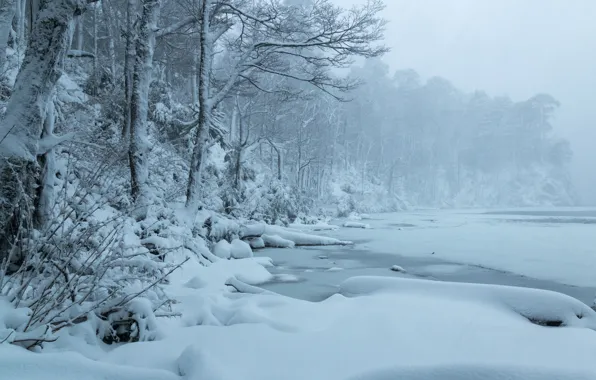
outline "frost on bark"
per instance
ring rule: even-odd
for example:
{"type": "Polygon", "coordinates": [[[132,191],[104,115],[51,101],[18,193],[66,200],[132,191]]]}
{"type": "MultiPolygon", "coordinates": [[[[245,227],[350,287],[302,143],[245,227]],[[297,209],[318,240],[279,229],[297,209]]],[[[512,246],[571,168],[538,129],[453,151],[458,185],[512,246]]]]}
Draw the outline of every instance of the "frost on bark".
{"type": "Polygon", "coordinates": [[[133,82],[133,77],[135,57],[135,49],[134,38],[136,34],[136,31],[134,26],[136,10],[136,0],[128,0],[126,13],[127,17],[126,44],[125,51],[124,74],[125,97],[124,120],[122,131],[122,137],[127,139],[130,134],[131,116],[131,103],[133,82]]]}
{"type": "Polygon", "coordinates": [[[210,16],[211,0],[201,0],[201,25],[199,33],[199,48],[200,52],[198,66],[199,83],[198,108],[199,113],[194,140],[193,154],[192,154],[186,197],[186,206],[191,209],[198,207],[200,195],[200,183],[205,151],[209,134],[209,117],[211,110],[209,95],[211,53],[210,34],[210,16]]]}
{"type": "Polygon", "coordinates": [[[14,17],[16,9],[16,0],[0,0],[0,76],[3,76],[6,69],[6,50],[8,46],[8,41],[9,37],[12,27],[12,21],[14,17]]]}
{"type": "Polygon", "coordinates": [[[147,122],[148,112],[148,99],[153,66],[153,60],[157,26],[157,20],[159,16],[160,4],[159,0],[143,0],[143,9],[136,44],[136,53],[132,85],[132,92],[130,105],[131,113],[129,154],[129,160],[131,175],[131,192],[140,212],[138,216],[142,219],[148,202],[148,157],[150,149],[148,138],[148,126],[147,122]]]}
{"type": "Polygon", "coordinates": [[[26,12],[26,8],[27,0],[16,0],[16,13],[14,21],[14,25],[16,42],[16,47],[19,48],[25,45],[25,28],[26,12]]]}
{"type": "Polygon", "coordinates": [[[105,22],[106,26],[107,35],[108,41],[108,53],[110,65],[110,71],[111,83],[116,83],[115,77],[116,75],[116,58],[115,39],[114,34],[112,28],[112,22],[115,16],[114,15],[111,6],[106,0],[101,1],[103,21],[105,22]]]}
{"type": "Polygon", "coordinates": [[[33,226],[37,188],[40,184],[41,172],[36,161],[39,153],[39,144],[55,86],[61,74],[61,69],[70,41],[69,27],[75,17],[83,13],[87,5],[85,1],[77,0],[56,0],[44,2],[37,13],[36,21],[33,26],[28,47],[14,86],[12,95],[7,105],[5,117],[0,123],[0,175],[1,179],[0,196],[0,259],[7,254],[8,250],[20,233],[33,226]]]}
{"type": "MultiPolygon", "coordinates": [[[[38,161],[41,172],[40,184],[37,190],[37,194],[34,221],[35,225],[43,225],[51,220],[54,203],[54,189],[56,174],[56,159],[54,149],[44,152],[38,152],[44,154],[38,155],[38,161]]],[[[42,135],[42,139],[51,139],[54,137],[55,115],[55,109],[54,100],[51,98],[47,105],[47,112],[43,127],[42,135]]]]}

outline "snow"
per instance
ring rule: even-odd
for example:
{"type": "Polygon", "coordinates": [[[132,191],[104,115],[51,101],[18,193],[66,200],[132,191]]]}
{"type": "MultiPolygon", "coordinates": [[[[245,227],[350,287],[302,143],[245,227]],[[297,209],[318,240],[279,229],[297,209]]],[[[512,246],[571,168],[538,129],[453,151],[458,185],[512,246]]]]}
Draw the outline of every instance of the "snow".
{"type": "MultiPolygon", "coordinates": [[[[225,289],[227,281],[231,278],[236,278],[241,281],[251,285],[261,284],[270,280],[273,277],[265,267],[270,265],[270,261],[261,259],[245,258],[246,259],[228,260],[220,260],[206,267],[198,265],[192,260],[182,268],[182,272],[190,270],[192,276],[183,282],[186,287],[194,289],[209,288],[212,290],[220,290],[225,289]]],[[[173,282],[179,282],[174,279],[173,282]]]]}
{"type": "Polygon", "coordinates": [[[403,293],[410,295],[430,295],[447,299],[460,299],[469,302],[477,301],[479,303],[489,302],[496,305],[503,306],[528,319],[546,321],[560,321],[566,326],[583,327],[596,330],[596,312],[578,300],[560,293],[537,289],[492,285],[442,282],[437,281],[384,277],[366,277],[352,277],[341,284],[341,294],[348,296],[356,296],[380,292],[403,293]]]}
{"type": "Polygon", "coordinates": [[[213,254],[218,257],[224,259],[229,259],[231,256],[231,245],[225,240],[220,240],[213,248],[213,254]]]}
{"type": "Polygon", "coordinates": [[[348,245],[353,243],[348,241],[344,241],[331,237],[308,234],[294,231],[279,226],[265,225],[265,232],[268,234],[275,235],[284,239],[292,241],[298,246],[303,245],[307,246],[312,245],[348,245]]]}
{"type": "Polygon", "coordinates": [[[278,274],[274,276],[275,281],[282,282],[296,282],[300,281],[300,278],[297,276],[290,274],[278,274]]]}
{"type": "Polygon", "coordinates": [[[404,268],[398,265],[394,265],[389,268],[393,271],[398,272],[406,272],[404,268]]]}
{"type": "MultiPolygon", "coordinates": [[[[165,322],[158,340],[112,347],[94,360],[69,352],[34,354],[12,346],[0,345],[0,379],[164,379],[222,379],[298,380],[307,379],[348,380],[367,379],[380,380],[396,378],[433,380],[458,379],[542,379],[563,380],[592,379],[596,374],[596,332],[585,328],[593,326],[595,312],[568,297],[550,292],[499,287],[371,277],[359,277],[344,282],[341,288],[351,296],[337,295],[318,303],[295,300],[267,292],[232,297],[220,292],[207,292],[173,287],[186,317],[165,322]],[[519,315],[519,311],[543,316],[546,310],[555,310],[552,316],[568,318],[574,328],[548,328],[535,325],[519,315]],[[577,312],[585,313],[580,321],[572,316],[577,312]]],[[[218,261],[200,274],[212,290],[230,275],[246,274],[260,265],[252,259],[218,261]],[[204,276],[215,271],[218,275],[204,276]]]]}
{"type": "Polygon", "coordinates": [[[254,249],[260,249],[265,248],[265,244],[264,240],[260,237],[256,238],[250,239],[249,243],[251,248],[254,249]]]}
{"type": "MultiPolygon", "coordinates": [[[[212,311],[214,318],[212,323],[169,330],[163,340],[122,346],[110,351],[101,361],[136,367],[166,370],[217,379],[236,379],[240,378],[270,380],[326,379],[331,380],[370,379],[385,379],[396,373],[404,373],[400,378],[433,380],[456,379],[475,379],[474,374],[487,375],[486,379],[515,379],[538,378],[567,380],[594,378],[596,367],[593,358],[596,353],[596,333],[577,324],[574,328],[550,328],[534,325],[504,304],[501,287],[489,287],[470,299],[451,289],[451,284],[437,283],[436,289],[421,290],[417,281],[403,280],[405,291],[386,286],[380,291],[375,278],[360,278],[358,287],[366,286],[376,291],[356,297],[337,295],[318,303],[293,300],[273,294],[250,295],[237,298],[215,298],[202,305],[212,311]],[[234,365],[224,365],[232,359],[234,365]],[[482,295],[493,295],[482,300],[482,295]],[[439,291],[444,284],[447,290],[439,291]]],[[[547,292],[540,300],[553,304],[556,309],[574,312],[574,303],[547,292]]],[[[528,309],[539,304],[531,300],[536,294],[519,294],[519,301],[528,302],[528,309]]]]}
{"type": "MultiPolygon", "coordinates": [[[[82,331],[85,325],[64,333],[56,344],[49,344],[40,355],[9,345],[0,345],[0,379],[128,379],[199,379],[232,380],[236,379],[283,380],[319,379],[332,380],[383,380],[387,379],[422,380],[584,380],[596,378],[596,312],[573,298],[549,291],[501,286],[452,283],[391,277],[351,277],[339,286],[340,292],[320,302],[309,302],[284,297],[253,286],[273,281],[295,282],[302,279],[288,274],[270,274],[272,262],[268,257],[221,260],[206,264],[196,257],[192,257],[180,270],[171,275],[165,289],[176,301],[172,308],[181,317],[146,321],[157,324],[155,340],[107,347],[85,343],[82,331]],[[543,327],[536,323],[558,321],[565,327],[543,327]]],[[[355,239],[373,238],[365,243],[368,250],[377,245],[399,254],[409,241],[408,233],[419,229],[431,235],[458,229],[458,216],[429,218],[430,212],[416,215],[399,215],[383,221],[371,220],[375,228],[368,230],[325,230],[329,235],[315,238],[341,240],[347,235],[355,239]],[[388,228],[388,223],[413,226],[388,228]]],[[[0,300],[0,331],[17,326],[24,315],[0,300]]],[[[266,227],[267,231],[312,240],[313,235],[281,227],[266,227]]],[[[235,243],[246,254],[249,243],[237,241],[215,244],[231,254],[235,243]]],[[[445,238],[435,255],[445,255],[455,243],[445,238]]],[[[480,217],[471,226],[496,223],[495,217],[480,217]]],[[[141,315],[150,304],[140,300],[132,308],[141,315]]],[[[424,246],[419,255],[431,254],[424,246]]]]}
{"type": "Polygon", "coordinates": [[[377,371],[371,371],[349,379],[350,380],[393,380],[397,379],[418,380],[440,379],[445,380],[556,380],[570,379],[587,380],[592,378],[591,374],[579,371],[564,371],[548,369],[540,369],[527,367],[522,365],[510,366],[489,365],[451,364],[446,365],[430,366],[411,366],[395,367],[388,369],[377,371]]]}
{"type": "Polygon", "coordinates": [[[475,265],[514,273],[534,278],[578,286],[591,287],[595,284],[596,250],[594,232],[596,213],[592,211],[592,216],[573,217],[572,213],[588,212],[592,209],[556,209],[571,216],[548,216],[552,209],[521,209],[530,214],[544,213],[544,216],[495,214],[486,214],[484,210],[423,210],[411,212],[379,214],[370,222],[372,229],[368,230],[353,229],[340,231],[331,235],[339,239],[367,240],[366,250],[375,253],[420,258],[431,257],[449,262],[475,265]]]}
{"type": "Polygon", "coordinates": [[[319,223],[313,224],[306,224],[294,223],[289,225],[289,228],[294,229],[301,231],[333,231],[338,229],[339,227],[335,225],[331,225],[326,223],[320,222],[319,223]]]}
{"type": "Polygon", "coordinates": [[[9,345],[0,345],[0,379],[5,380],[19,379],[28,380],[42,379],[47,380],[103,380],[107,379],[114,380],[171,380],[180,379],[177,375],[169,371],[161,369],[148,369],[100,362],[88,359],[76,352],[66,352],[42,354],[37,354],[9,345]]]}
{"type": "Polygon", "coordinates": [[[351,221],[347,221],[343,223],[343,227],[350,228],[360,228],[367,229],[371,228],[369,224],[362,223],[358,222],[351,221]]]}
{"type": "Polygon", "coordinates": [[[230,252],[232,257],[236,259],[243,259],[253,257],[253,253],[251,248],[249,244],[245,242],[238,239],[234,239],[230,246],[231,250],[230,252]]]}
{"type": "Polygon", "coordinates": [[[293,241],[286,239],[285,239],[277,235],[271,235],[263,234],[261,237],[264,242],[265,246],[269,247],[284,248],[292,248],[296,245],[293,241]]]}
{"type": "Polygon", "coordinates": [[[334,231],[338,229],[337,226],[333,226],[323,223],[310,225],[302,224],[291,224],[289,228],[273,225],[268,225],[260,223],[255,223],[242,226],[242,236],[260,236],[263,240],[266,246],[281,248],[286,248],[295,246],[338,245],[349,245],[353,242],[338,239],[326,236],[317,235],[310,233],[302,232],[305,231],[309,232],[316,231],[334,231]]]}

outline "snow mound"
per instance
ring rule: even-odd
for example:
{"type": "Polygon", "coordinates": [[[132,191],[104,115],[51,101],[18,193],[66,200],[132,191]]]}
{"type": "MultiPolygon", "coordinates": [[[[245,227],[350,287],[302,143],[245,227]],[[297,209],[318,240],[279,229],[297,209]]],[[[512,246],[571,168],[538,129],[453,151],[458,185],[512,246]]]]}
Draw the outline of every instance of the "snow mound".
{"type": "Polygon", "coordinates": [[[333,267],[326,270],[328,272],[335,272],[342,271],[345,269],[338,267],[333,267]]]}
{"type": "MultiPolygon", "coordinates": [[[[293,247],[287,241],[293,242],[295,246],[312,246],[335,245],[350,245],[354,243],[348,241],[344,241],[330,237],[317,235],[301,232],[302,228],[298,228],[298,224],[286,229],[285,227],[256,223],[243,226],[241,236],[245,238],[249,237],[252,238],[261,237],[264,241],[266,246],[282,248],[293,247]]],[[[326,225],[322,225],[319,227],[329,230],[335,229],[326,225]]],[[[314,231],[313,228],[308,231],[314,231]]],[[[299,225],[301,227],[307,225],[299,225]]]]}
{"type": "Polygon", "coordinates": [[[347,221],[343,223],[343,227],[350,228],[356,228],[369,229],[371,228],[369,224],[362,223],[358,222],[351,221],[347,221]]]}
{"type": "Polygon", "coordinates": [[[358,296],[377,293],[406,293],[416,295],[429,295],[443,297],[447,299],[460,299],[482,303],[490,303],[496,306],[508,309],[536,324],[552,326],[565,326],[582,327],[596,330],[596,312],[586,305],[576,299],[560,293],[536,289],[494,285],[441,282],[437,281],[386,277],[361,276],[348,279],[340,285],[340,293],[347,296],[358,296]]]}
{"type": "Polygon", "coordinates": [[[286,239],[285,239],[277,235],[269,235],[265,234],[261,236],[261,237],[267,247],[282,248],[292,248],[296,245],[293,241],[286,239]]]}
{"type": "Polygon", "coordinates": [[[389,268],[393,271],[398,272],[404,272],[404,273],[406,272],[404,268],[398,265],[394,265],[389,268]]]}
{"type": "Polygon", "coordinates": [[[236,259],[242,259],[249,258],[253,257],[253,253],[251,248],[249,244],[243,241],[238,239],[234,239],[231,244],[231,256],[236,259]]]}
{"type": "Polygon", "coordinates": [[[224,380],[229,378],[223,373],[222,365],[214,358],[209,354],[205,348],[194,345],[190,345],[182,352],[177,361],[177,365],[179,374],[187,379],[197,380],[201,379],[218,380],[224,380]]]}
{"type": "Polygon", "coordinates": [[[257,237],[249,240],[249,244],[252,249],[261,249],[266,247],[265,243],[262,237],[257,237]]]}
{"type": "Polygon", "coordinates": [[[186,288],[197,289],[209,289],[213,290],[217,289],[222,290],[226,288],[226,284],[231,277],[250,285],[258,285],[270,281],[273,276],[264,266],[269,266],[271,260],[248,258],[244,259],[230,260],[220,260],[206,267],[199,267],[195,268],[195,276],[190,279],[184,284],[186,288]]]}
{"type": "Polygon", "coordinates": [[[231,245],[228,241],[224,240],[220,240],[213,248],[213,254],[218,257],[224,259],[229,259],[232,255],[232,249],[231,245]]]}
{"type": "Polygon", "coordinates": [[[353,242],[346,241],[324,236],[315,235],[294,231],[278,226],[272,226],[268,225],[264,227],[267,234],[276,235],[284,239],[289,240],[294,242],[296,246],[308,246],[331,245],[349,245],[353,242]]]}

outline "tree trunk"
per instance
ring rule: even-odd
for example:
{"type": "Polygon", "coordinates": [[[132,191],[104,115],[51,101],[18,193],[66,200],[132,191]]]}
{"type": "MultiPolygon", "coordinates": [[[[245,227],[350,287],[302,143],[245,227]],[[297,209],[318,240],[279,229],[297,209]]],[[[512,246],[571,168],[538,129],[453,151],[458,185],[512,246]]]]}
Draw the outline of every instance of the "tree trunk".
{"type": "Polygon", "coordinates": [[[98,6],[94,6],[93,11],[93,55],[94,53],[93,60],[93,74],[97,79],[98,75],[98,41],[97,10],[98,6]]]}
{"type": "MultiPolygon", "coordinates": [[[[35,225],[42,226],[52,219],[52,212],[54,205],[54,187],[56,175],[56,166],[54,149],[49,149],[51,150],[38,157],[38,161],[41,171],[41,184],[38,188],[38,195],[36,201],[35,220],[35,225]]],[[[42,133],[42,138],[53,136],[55,121],[55,107],[53,97],[49,101],[47,107],[48,107],[42,133]]]]}
{"type": "Polygon", "coordinates": [[[201,0],[201,25],[199,35],[200,52],[199,59],[199,111],[198,124],[196,130],[187,187],[186,200],[186,207],[192,209],[198,207],[200,195],[200,185],[203,160],[209,134],[209,127],[210,115],[212,111],[209,99],[210,65],[211,61],[210,56],[210,14],[211,0],[201,0]]]}
{"type": "Polygon", "coordinates": [[[147,120],[149,91],[152,78],[153,60],[157,26],[160,8],[160,0],[143,0],[143,13],[142,13],[136,45],[136,55],[133,78],[133,88],[131,100],[131,118],[130,131],[129,160],[131,175],[131,191],[133,198],[139,207],[138,217],[144,218],[149,195],[147,187],[148,173],[148,157],[150,149],[148,138],[149,133],[147,120]]]}
{"type": "Polygon", "coordinates": [[[82,15],[81,15],[76,18],[76,50],[81,51],[83,50],[84,40],[84,35],[83,31],[84,25],[83,26],[84,20],[84,19],[82,15]]]}
{"type": "Polygon", "coordinates": [[[26,6],[27,0],[16,0],[16,13],[15,17],[14,28],[16,33],[15,50],[25,47],[25,30],[26,10],[26,6]]]}
{"type": "Polygon", "coordinates": [[[16,0],[0,0],[0,74],[3,78],[6,68],[6,50],[8,46],[8,41],[10,33],[12,29],[12,21],[14,17],[16,9],[16,0]]]}
{"type": "Polygon", "coordinates": [[[130,134],[131,124],[131,107],[133,80],[133,76],[135,60],[135,49],[134,38],[136,34],[136,28],[134,27],[137,4],[135,0],[127,0],[127,23],[126,42],[125,55],[124,72],[125,96],[124,119],[122,134],[123,138],[127,138],[130,134]]]}
{"type": "Polygon", "coordinates": [[[0,189],[0,259],[6,256],[16,237],[30,229],[35,209],[36,188],[39,187],[40,173],[36,160],[38,153],[38,146],[46,118],[52,110],[49,106],[55,86],[61,75],[64,58],[70,42],[69,28],[75,16],[82,14],[87,6],[85,1],[63,0],[56,0],[51,2],[45,2],[40,10],[31,15],[37,19],[33,27],[28,47],[14,86],[12,95],[8,103],[6,114],[0,125],[0,156],[5,157],[0,163],[1,184],[0,189]]]}
{"type": "Polygon", "coordinates": [[[111,7],[106,0],[101,1],[102,9],[102,14],[104,18],[104,22],[106,26],[107,35],[108,39],[108,51],[110,66],[110,70],[111,82],[115,84],[116,74],[116,55],[114,34],[112,28],[112,24],[114,17],[111,7]]]}
{"type": "Polygon", "coordinates": [[[197,79],[198,73],[198,68],[199,54],[198,49],[196,45],[193,54],[193,61],[191,69],[191,92],[192,98],[191,96],[193,106],[196,106],[198,102],[198,77],[197,79]]]}

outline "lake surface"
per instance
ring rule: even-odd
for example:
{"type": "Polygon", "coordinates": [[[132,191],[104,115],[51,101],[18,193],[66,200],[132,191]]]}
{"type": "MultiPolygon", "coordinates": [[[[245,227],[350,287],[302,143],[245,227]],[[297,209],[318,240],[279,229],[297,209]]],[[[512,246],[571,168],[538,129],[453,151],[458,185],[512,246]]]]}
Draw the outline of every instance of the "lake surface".
{"type": "MultiPolygon", "coordinates": [[[[271,270],[277,278],[263,287],[275,292],[297,298],[314,301],[322,300],[337,292],[339,284],[347,278],[364,275],[413,277],[434,280],[494,284],[529,287],[557,291],[574,297],[591,306],[596,294],[596,209],[513,209],[509,210],[456,210],[446,211],[428,210],[412,212],[377,214],[358,222],[371,225],[369,229],[341,228],[335,231],[319,231],[315,233],[353,241],[353,246],[310,247],[290,249],[267,249],[256,252],[257,256],[271,257],[276,265],[271,270]],[[392,265],[400,265],[406,273],[390,271],[392,265]]],[[[333,220],[333,224],[342,225],[344,220],[333,220]]]]}

